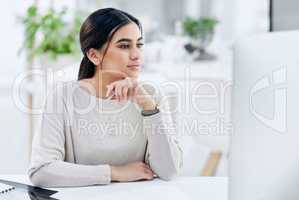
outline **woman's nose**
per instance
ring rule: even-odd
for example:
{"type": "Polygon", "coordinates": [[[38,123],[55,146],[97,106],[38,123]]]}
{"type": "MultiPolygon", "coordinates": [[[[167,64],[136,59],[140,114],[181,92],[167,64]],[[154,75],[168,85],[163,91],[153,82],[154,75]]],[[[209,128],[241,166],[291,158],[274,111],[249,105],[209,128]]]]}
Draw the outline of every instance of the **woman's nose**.
{"type": "Polygon", "coordinates": [[[133,49],[130,54],[130,59],[134,60],[138,60],[140,57],[141,53],[139,49],[133,49]]]}

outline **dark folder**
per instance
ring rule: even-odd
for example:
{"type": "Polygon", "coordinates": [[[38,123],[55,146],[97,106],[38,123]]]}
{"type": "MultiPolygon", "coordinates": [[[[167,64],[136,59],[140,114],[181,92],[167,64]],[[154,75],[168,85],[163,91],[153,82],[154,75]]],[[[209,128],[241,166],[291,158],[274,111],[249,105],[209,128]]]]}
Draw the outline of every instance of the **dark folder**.
{"type": "Polygon", "coordinates": [[[54,200],[56,199],[49,197],[52,195],[58,192],[59,191],[51,190],[50,190],[34,186],[23,184],[21,183],[4,180],[1,180],[0,178],[0,183],[2,183],[15,187],[16,189],[20,189],[26,191],[28,191],[27,192],[31,199],[39,200],[50,199],[54,200]]]}

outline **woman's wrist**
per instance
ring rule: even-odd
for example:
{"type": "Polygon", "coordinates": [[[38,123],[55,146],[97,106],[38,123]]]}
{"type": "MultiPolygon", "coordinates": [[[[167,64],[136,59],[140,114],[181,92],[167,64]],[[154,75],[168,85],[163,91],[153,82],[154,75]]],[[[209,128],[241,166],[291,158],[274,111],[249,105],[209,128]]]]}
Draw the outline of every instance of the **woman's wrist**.
{"type": "Polygon", "coordinates": [[[156,107],[156,103],[154,99],[146,92],[144,88],[140,88],[138,96],[137,104],[143,109],[141,110],[154,110],[156,107]]]}
{"type": "Polygon", "coordinates": [[[156,105],[155,101],[151,100],[147,100],[149,101],[143,103],[143,104],[140,105],[143,111],[147,111],[156,109],[156,105]]]}
{"type": "Polygon", "coordinates": [[[111,181],[118,181],[119,180],[118,176],[118,172],[119,170],[117,166],[114,166],[110,165],[111,171],[111,181]]]}

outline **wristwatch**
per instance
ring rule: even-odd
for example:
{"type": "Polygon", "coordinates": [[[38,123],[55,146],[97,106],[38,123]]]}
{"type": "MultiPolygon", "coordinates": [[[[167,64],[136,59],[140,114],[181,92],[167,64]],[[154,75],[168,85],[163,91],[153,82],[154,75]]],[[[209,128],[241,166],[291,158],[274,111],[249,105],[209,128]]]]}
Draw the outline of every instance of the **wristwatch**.
{"type": "Polygon", "coordinates": [[[142,116],[149,116],[159,113],[160,111],[158,107],[158,104],[157,106],[156,104],[155,109],[151,110],[142,110],[141,112],[142,116]]]}

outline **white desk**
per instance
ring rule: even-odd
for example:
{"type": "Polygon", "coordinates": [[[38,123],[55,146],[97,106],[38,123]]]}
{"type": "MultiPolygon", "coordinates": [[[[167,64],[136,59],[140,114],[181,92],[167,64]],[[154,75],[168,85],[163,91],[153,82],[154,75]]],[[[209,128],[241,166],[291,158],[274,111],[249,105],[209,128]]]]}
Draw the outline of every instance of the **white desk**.
{"type": "MultiPolygon", "coordinates": [[[[98,199],[105,200],[111,200],[128,199],[132,200],[136,199],[151,200],[149,199],[160,200],[164,200],[168,198],[172,200],[176,199],[193,200],[203,199],[206,200],[228,200],[228,179],[224,177],[179,177],[169,182],[156,179],[149,181],[145,181],[125,183],[112,183],[108,185],[103,185],[84,187],[60,188],[49,188],[60,191],[58,193],[53,195],[52,197],[62,200],[94,200],[98,199]]],[[[25,175],[0,175],[0,179],[2,179],[19,182],[27,184],[31,183],[25,175]]]]}

